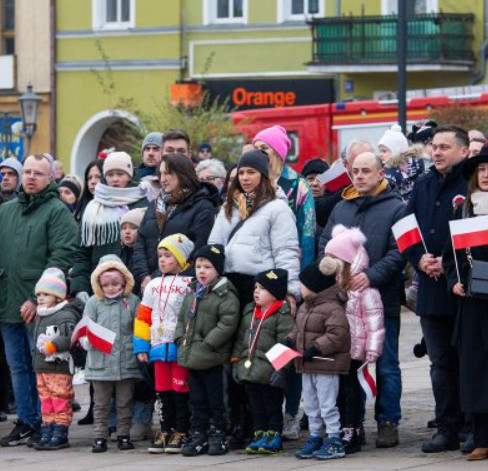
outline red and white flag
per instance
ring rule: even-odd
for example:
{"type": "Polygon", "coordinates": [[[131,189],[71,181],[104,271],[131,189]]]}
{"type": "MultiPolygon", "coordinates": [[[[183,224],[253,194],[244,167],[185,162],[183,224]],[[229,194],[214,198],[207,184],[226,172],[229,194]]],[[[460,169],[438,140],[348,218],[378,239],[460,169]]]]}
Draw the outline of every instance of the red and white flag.
{"type": "Polygon", "coordinates": [[[278,343],[271,348],[266,354],[267,359],[269,360],[272,365],[277,371],[287,364],[292,360],[297,357],[301,356],[301,354],[294,350],[282,344],[278,343]]]}
{"type": "Polygon", "coordinates": [[[77,325],[72,333],[71,342],[72,347],[82,336],[87,336],[90,343],[93,347],[107,354],[111,353],[113,345],[115,341],[116,334],[112,331],[98,324],[86,316],[84,316],[77,325]]]}
{"type": "Polygon", "coordinates": [[[393,225],[392,228],[393,233],[396,240],[399,251],[401,253],[410,247],[423,241],[420,230],[415,214],[410,215],[405,217],[400,220],[393,225]]]}
{"type": "Polygon", "coordinates": [[[370,363],[366,362],[358,368],[357,373],[358,380],[360,384],[366,395],[367,400],[373,400],[376,396],[377,392],[375,380],[369,371],[368,364],[370,363]]]}
{"type": "Polygon", "coordinates": [[[342,188],[347,186],[352,183],[351,179],[346,169],[341,160],[338,160],[330,169],[321,174],[317,175],[317,180],[331,192],[334,192],[342,188]]]}
{"type": "Polygon", "coordinates": [[[459,194],[455,196],[452,201],[453,208],[455,209],[463,203],[466,199],[467,198],[463,195],[459,194]]]}
{"type": "Polygon", "coordinates": [[[484,245],[488,245],[488,216],[481,216],[477,217],[451,221],[449,222],[454,249],[462,249],[470,247],[474,247],[484,245]]]}

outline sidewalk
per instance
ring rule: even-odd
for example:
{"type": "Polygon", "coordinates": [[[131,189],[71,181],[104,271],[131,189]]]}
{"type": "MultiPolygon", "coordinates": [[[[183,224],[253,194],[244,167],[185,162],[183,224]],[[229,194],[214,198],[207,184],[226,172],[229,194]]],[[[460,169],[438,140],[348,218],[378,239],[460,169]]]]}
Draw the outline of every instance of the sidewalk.
{"type": "MultiPolygon", "coordinates": [[[[402,316],[402,326],[400,342],[400,354],[403,376],[403,389],[402,406],[404,418],[400,428],[400,445],[392,449],[377,450],[374,446],[376,434],[372,406],[368,405],[366,429],[368,443],[361,452],[342,459],[329,462],[321,462],[313,460],[297,460],[293,455],[298,442],[285,442],[286,453],[273,456],[247,455],[242,451],[230,453],[222,457],[201,456],[194,458],[186,458],[176,455],[150,455],[146,451],[149,442],[135,442],[136,450],[129,452],[119,452],[112,441],[109,451],[103,454],[92,454],[90,450],[92,438],[92,427],[73,425],[70,434],[71,448],[55,452],[41,452],[22,447],[0,449],[0,470],[70,471],[99,470],[107,471],[158,470],[164,469],[170,471],[196,470],[249,471],[249,467],[266,467],[266,471],[284,471],[296,469],[317,470],[405,470],[410,469],[436,471],[486,469],[488,462],[468,463],[460,452],[448,452],[432,455],[423,454],[420,450],[422,442],[429,438],[432,432],[426,428],[426,422],[433,417],[433,405],[427,359],[414,359],[411,349],[421,338],[418,320],[412,313],[404,312],[402,316]]],[[[83,410],[75,415],[75,421],[83,416],[88,404],[87,385],[75,387],[77,396],[83,410]]],[[[10,422],[0,424],[0,435],[6,434],[12,426],[10,422]]]]}

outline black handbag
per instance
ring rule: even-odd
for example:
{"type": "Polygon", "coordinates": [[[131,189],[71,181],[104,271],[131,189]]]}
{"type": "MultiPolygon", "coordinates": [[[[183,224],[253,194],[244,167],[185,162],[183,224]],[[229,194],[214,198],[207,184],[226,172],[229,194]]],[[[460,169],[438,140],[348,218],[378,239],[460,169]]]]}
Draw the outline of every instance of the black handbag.
{"type": "Polygon", "coordinates": [[[468,276],[467,289],[467,296],[468,296],[480,299],[488,300],[488,262],[486,261],[472,259],[471,252],[468,247],[466,252],[470,268],[468,276]]]}

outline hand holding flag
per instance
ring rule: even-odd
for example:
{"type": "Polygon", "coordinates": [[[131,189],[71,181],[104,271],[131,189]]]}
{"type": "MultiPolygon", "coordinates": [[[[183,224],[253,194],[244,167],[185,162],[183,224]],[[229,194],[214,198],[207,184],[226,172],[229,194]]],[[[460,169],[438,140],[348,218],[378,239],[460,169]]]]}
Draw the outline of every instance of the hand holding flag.
{"type": "Polygon", "coordinates": [[[271,348],[266,354],[267,358],[275,369],[275,370],[279,370],[292,360],[297,357],[301,356],[301,354],[294,350],[280,343],[278,343],[271,348]]]}
{"type": "Polygon", "coordinates": [[[87,336],[90,343],[93,347],[107,354],[110,354],[115,340],[116,334],[112,331],[98,324],[87,316],[84,316],[77,325],[71,336],[71,343],[72,347],[81,337],[87,336]]]}
{"type": "Polygon", "coordinates": [[[338,160],[330,169],[321,174],[317,175],[317,179],[325,188],[331,192],[334,192],[351,184],[352,182],[347,170],[341,160],[338,160]]]}

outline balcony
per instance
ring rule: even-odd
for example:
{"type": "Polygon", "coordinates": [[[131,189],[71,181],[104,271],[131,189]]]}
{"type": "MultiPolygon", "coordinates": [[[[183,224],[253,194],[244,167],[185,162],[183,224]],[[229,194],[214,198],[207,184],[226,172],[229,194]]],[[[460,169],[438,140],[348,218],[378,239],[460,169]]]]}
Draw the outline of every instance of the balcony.
{"type": "MultiPolygon", "coordinates": [[[[342,73],[395,72],[397,68],[397,15],[375,16],[315,18],[308,22],[312,30],[313,46],[313,60],[308,65],[308,71],[315,73],[342,73]]],[[[407,46],[407,71],[469,71],[476,63],[472,45],[474,36],[472,31],[474,20],[474,14],[459,14],[434,13],[411,16],[407,20],[408,41],[407,46]]]]}

